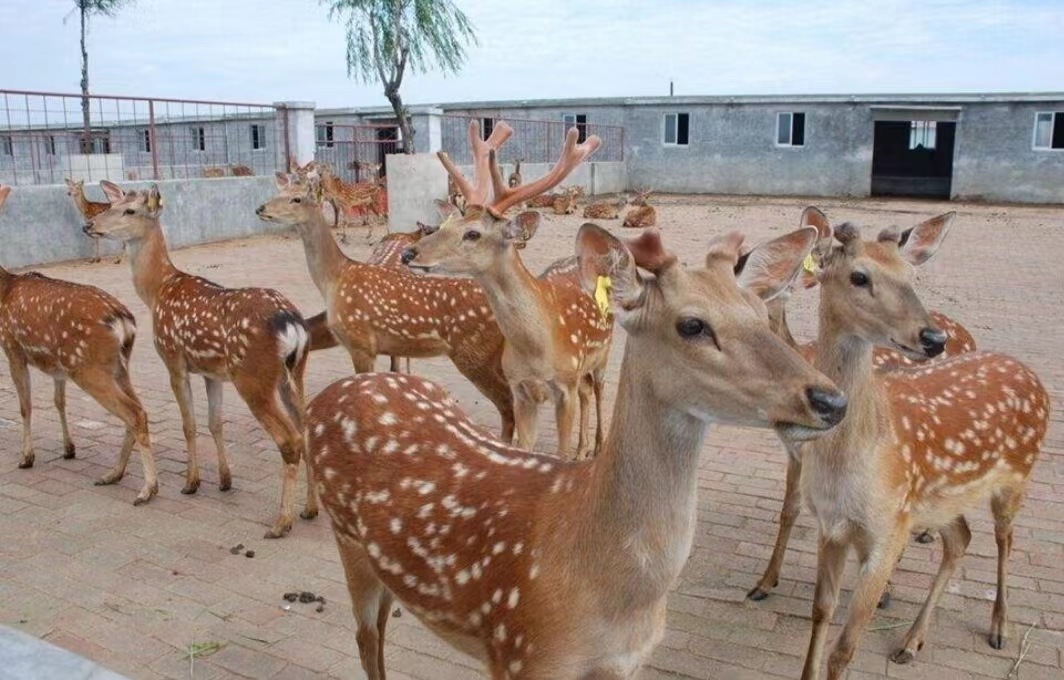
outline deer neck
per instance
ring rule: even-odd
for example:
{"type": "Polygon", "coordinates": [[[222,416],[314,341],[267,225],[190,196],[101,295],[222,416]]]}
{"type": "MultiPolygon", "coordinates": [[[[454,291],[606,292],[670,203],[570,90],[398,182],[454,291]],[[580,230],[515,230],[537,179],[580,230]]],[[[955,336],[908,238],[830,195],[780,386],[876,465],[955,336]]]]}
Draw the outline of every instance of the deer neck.
{"type": "Polygon", "coordinates": [[[88,201],[83,190],[78,190],[73,195],[74,202],[79,211],[83,214],[87,213],[88,205],[88,201]]]}
{"type": "Polygon", "coordinates": [[[304,245],[308,269],[312,279],[322,295],[328,299],[333,285],[337,282],[344,267],[350,260],[343,253],[332,236],[328,225],[318,212],[296,227],[304,245]]]}
{"type": "Polygon", "coordinates": [[[536,347],[541,348],[549,346],[552,324],[543,323],[545,302],[537,279],[529,272],[513,247],[508,247],[506,254],[487,271],[479,273],[476,278],[484,290],[490,306],[504,336],[509,344],[519,347],[536,347]]]}
{"type": "Polygon", "coordinates": [[[16,276],[0,266],[0,298],[5,297],[12,281],[16,276]]]}
{"type": "Polygon", "coordinates": [[[679,574],[689,554],[696,520],[698,457],[708,424],[676,409],[660,398],[634,365],[631,338],[626,347],[610,431],[598,457],[592,463],[592,472],[583,509],[575,514],[585,518],[577,539],[578,556],[601,577],[602,592],[625,592],[624,598],[611,604],[618,609],[653,605],[661,599],[679,574]]]}
{"type": "Polygon", "coordinates": [[[166,243],[160,223],[156,221],[146,232],[144,236],[130,241],[130,263],[132,268],[135,289],[138,295],[149,307],[153,305],[162,284],[168,277],[177,271],[169,257],[166,243]]]}

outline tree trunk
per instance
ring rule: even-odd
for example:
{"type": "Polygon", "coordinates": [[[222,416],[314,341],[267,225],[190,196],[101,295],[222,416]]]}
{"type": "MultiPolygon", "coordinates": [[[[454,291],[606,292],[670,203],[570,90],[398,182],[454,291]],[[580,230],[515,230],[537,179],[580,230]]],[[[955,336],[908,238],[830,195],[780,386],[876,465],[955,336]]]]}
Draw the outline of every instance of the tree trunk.
{"type": "Polygon", "coordinates": [[[405,111],[398,89],[385,88],[385,94],[395,113],[397,122],[401,133],[402,141],[402,152],[405,154],[413,154],[415,149],[414,142],[414,131],[409,118],[405,111]]]}
{"type": "Polygon", "coordinates": [[[81,42],[82,70],[81,86],[82,96],[81,104],[83,120],[83,134],[81,142],[81,150],[83,154],[90,154],[92,149],[89,90],[88,69],[88,56],[86,42],[86,33],[87,23],[86,8],[83,0],[79,0],[78,5],[80,12],[81,42]]]}

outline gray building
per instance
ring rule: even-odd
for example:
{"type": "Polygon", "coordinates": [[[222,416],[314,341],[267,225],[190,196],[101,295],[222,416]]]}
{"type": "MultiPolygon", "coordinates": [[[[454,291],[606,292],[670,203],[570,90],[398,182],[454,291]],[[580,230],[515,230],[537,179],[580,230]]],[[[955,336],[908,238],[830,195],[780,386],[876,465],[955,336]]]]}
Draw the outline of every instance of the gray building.
{"type": "MultiPolygon", "coordinates": [[[[894,195],[1013,202],[1064,203],[1064,93],[1021,94],[737,96],[696,96],[473,102],[437,104],[443,120],[439,147],[463,161],[467,158],[464,125],[473,118],[486,130],[499,120],[509,121],[518,131],[504,150],[504,161],[522,157],[541,162],[556,154],[561,136],[540,126],[529,136],[514,121],[551,121],[563,127],[575,125],[588,134],[606,132],[602,160],[625,160],[630,188],[645,187],[661,192],[847,196],[894,195]]],[[[389,124],[390,112],[380,108],[317,111],[319,132],[327,120],[337,125],[389,124]]],[[[420,150],[428,151],[429,140],[415,138],[420,150]]]]}

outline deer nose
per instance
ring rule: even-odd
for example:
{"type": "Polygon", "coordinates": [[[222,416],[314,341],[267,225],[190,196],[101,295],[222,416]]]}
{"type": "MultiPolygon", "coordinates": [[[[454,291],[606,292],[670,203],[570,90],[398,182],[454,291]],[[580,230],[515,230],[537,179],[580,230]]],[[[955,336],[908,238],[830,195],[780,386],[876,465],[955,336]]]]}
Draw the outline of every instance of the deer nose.
{"type": "Polygon", "coordinates": [[[806,390],[806,395],[813,410],[825,423],[832,426],[838,424],[846,416],[848,401],[843,392],[815,387],[811,387],[806,390]]]}
{"type": "Polygon", "coordinates": [[[408,264],[414,260],[417,257],[418,253],[417,249],[413,247],[408,247],[404,249],[401,255],[401,260],[403,264],[408,264]]]}
{"type": "Polygon", "coordinates": [[[264,212],[265,208],[265,205],[260,205],[255,211],[256,215],[260,215],[264,212]]]}
{"type": "Polygon", "coordinates": [[[94,222],[90,221],[83,224],[83,232],[87,234],[91,234],[94,227],[94,222]]]}
{"type": "Polygon", "coordinates": [[[945,345],[948,339],[948,335],[943,331],[932,327],[928,327],[921,330],[919,336],[922,347],[927,356],[934,357],[942,353],[945,349],[945,345]]]}

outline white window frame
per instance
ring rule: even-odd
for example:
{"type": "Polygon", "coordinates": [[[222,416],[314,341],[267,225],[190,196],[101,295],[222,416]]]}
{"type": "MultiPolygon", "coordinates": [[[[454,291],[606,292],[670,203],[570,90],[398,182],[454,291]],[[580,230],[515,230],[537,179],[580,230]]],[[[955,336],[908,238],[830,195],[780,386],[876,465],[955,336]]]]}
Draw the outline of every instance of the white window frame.
{"type": "Polygon", "coordinates": [[[773,134],[774,145],[778,148],[795,149],[803,149],[808,143],[808,116],[805,111],[784,111],[776,113],[776,125],[773,134]],[[793,116],[796,114],[803,114],[803,139],[802,143],[797,145],[793,144],[793,116]],[[779,141],[779,136],[781,120],[783,116],[789,117],[789,123],[787,128],[788,134],[788,140],[785,144],[779,141]]]}
{"type": "Polygon", "coordinates": [[[1064,116],[1064,111],[1039,111],[1035,113],[1035,120],[1032,132],[1032,150],[1043,152],[1059,152],[1064,151],[1064,148],[1055,148],[1052,146],[1053,142],[1053,134],[1056,124],[1056,116],[1064,116]],[[1050,116],[1049,146],[1038,146],[1037,141],[1038,121],[1040,116],[1050,116]]]}
{"type": "Polygon", "coordinates": [[[667,112],[662,115],[661,134],[662,146],[672,148],[687,148],[690,146],[691,130],[691,117],[689,112],[679,111],[674,112],[667,112]],[[678,142],[679,120],[679,115],[687,115],[688,127],[687,142],[682,144],[678,142]],[[676,121],[674,127],[676,141],[670,142],[666,139],[667,121],[669,116],[674,116],[676,121]]]}
{"type": "Polygon", "coordinates": [[[909,150],[914,150],[918,147],[913,142],[920,138],[924,141],[931,141],[930,145],[924,144],[923,148],[927,150],[935,150],[937,147],[937,121],[929,120],[914,120],[910,122],[910,131],[909,150]]]}

